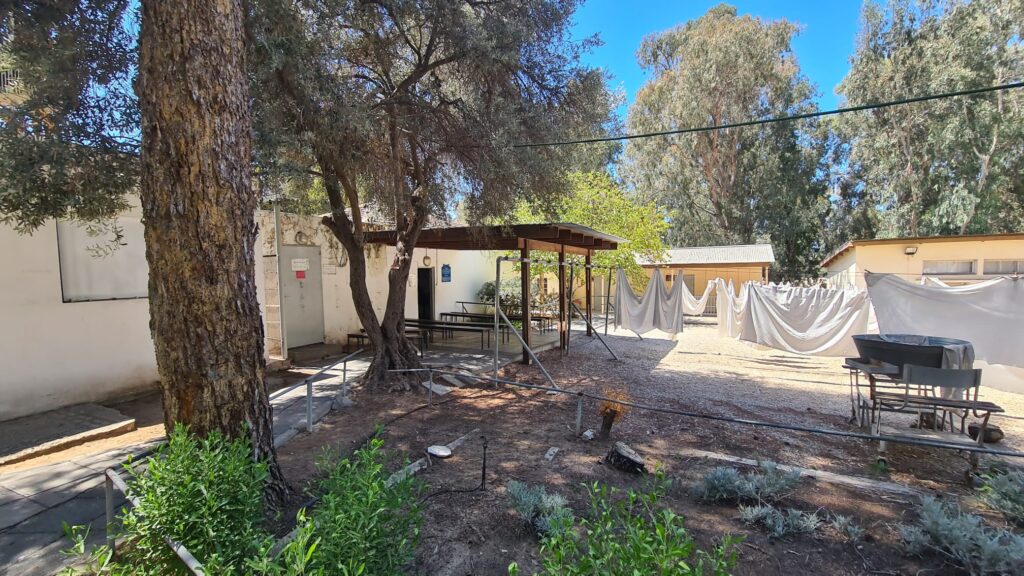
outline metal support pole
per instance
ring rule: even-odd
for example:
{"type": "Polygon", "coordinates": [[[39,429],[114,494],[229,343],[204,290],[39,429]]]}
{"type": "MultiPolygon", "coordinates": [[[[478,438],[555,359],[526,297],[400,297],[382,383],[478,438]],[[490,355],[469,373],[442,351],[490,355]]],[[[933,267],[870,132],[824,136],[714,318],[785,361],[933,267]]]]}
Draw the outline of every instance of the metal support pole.
{"type": "Polygon", "coordinates": [[[591,319],[592,315],[592,272],[591,255],[588,250],[585,260],[584,276],[585,278],[585,316],[587,320],[587,327],[586,336],[591,336],[594,331],[592,325],[591,319]]]}
{"type": "Polygon", "coordinates": [[[528,352],[534,363],[538,366],[549,382],[553,387],[558,388],[551,376],[529,346],[526,344],[521,335],[510,322],[505,314],[499,310],[502,319],[520,342],[524,350],[528,352]]]}
{"type": "Polygon", "coordinates": [[[497,378],[499,366],[499,340],[498,336],[499,326],[500,301],[501,264],[505,257],[498,257],[496,260],[496,268],[494,292],[494,333],[495,337],[493,367],[493,377],[497,378]]]}
{"type": "Polygon", "coordinates": [[[576,425],[575,427],[576,437],[580,437],[582,433],[582,425],[583,405],[583,401],[584,397],[582,392],[578,392],[577,408],[576,413],[576,425]]]}
{"type": "Polygon", "coordinates": [[[611,294],[612,272],[612,268],[609,268],[606,286],[605,301],[605,323],[604,330],[606,337],[608,332],[609,314],[611,306],[611,294]]]}
{"type": "Polygon", "coordinates": [[[105,530],[107,545],[112,555],[116,553],[116,539],[113,532],[114,516],[113,493],[113,481],[108,474],[104,474],[104,485],[106,521],[105,530]]]}
{"type": "Polygon", "coordinates": [[[307,432],[313,432],[313,424],[312,420],[313,416],[313,378],[308,378],[306,385],[306,428],[307,432]]]}
{"type": "Polygon", "coordinates": [[[573,317],[573,313],[574,303],[573,299],[574,291],[574,280],[575,262],[571,261],[568,263],[569,269],[569,285],[567,293],[566,320],[565,355],[568,356],[570,350],[571,328],[573,317]]]}
{"type": "Polygon", "coordinates": [[[590,328],[616,361],[618,358],[608,345],[604,339],[599,332],[594,329],[591,324],[589,319],[585,316],[573,302],[572,307],[582,316],[586,323],[589,330],[590,328]]]}
{"type": "Polygon", "coordinates": [[[428,406],[432,406],[432,396],[434,383],[433,378],[433,370],[428,367],[428,406]]]}

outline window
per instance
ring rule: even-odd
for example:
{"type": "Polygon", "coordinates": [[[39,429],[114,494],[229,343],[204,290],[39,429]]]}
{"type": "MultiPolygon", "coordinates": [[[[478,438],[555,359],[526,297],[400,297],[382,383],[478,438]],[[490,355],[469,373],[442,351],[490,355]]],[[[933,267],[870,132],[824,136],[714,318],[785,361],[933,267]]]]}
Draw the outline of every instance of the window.
{"type": "Polygon", "coordinates": [[[976,260],[935,260],[931,261],[925,260],[923,266],[923,274],[930,275],[969,275],[975,273],[976,260]]]}
{"type": "Polygon", "coordinates": [[[989,275],[1003,275],[1024,274],[1024,260],[985,260],[984,265],[984,274],[989,275]]]}

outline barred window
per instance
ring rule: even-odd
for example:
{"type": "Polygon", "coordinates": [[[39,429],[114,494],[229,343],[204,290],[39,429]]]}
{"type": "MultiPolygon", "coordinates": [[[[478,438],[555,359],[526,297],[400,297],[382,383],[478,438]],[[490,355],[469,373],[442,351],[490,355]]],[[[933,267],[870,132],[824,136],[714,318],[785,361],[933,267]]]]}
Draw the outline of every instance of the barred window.
{"type": "Polygon", "coordinates": [[[984,265],[984,274],[989,275],[1003,275],[1024,274],[1024,260],[985,260],[984,265]]]}
{"type": "Polygon", "coordinates": [[[925,260],[923,266],[923,273],[929,275],[969,275],[975,273],[976,261],[972,260],[935,260],[931,261],[925,260]]]}

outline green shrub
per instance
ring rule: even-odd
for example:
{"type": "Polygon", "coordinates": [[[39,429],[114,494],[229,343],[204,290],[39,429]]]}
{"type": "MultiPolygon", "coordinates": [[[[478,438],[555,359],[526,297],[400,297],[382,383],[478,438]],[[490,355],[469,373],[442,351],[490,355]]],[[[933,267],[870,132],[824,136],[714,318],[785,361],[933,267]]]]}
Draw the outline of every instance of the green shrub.
{"type": "Polygon", "coordinates": [[[706,502],[728,501],[733,502],[770,502],[780,499],[799,483],[800,472],[783,472],[774,462],[764,462],[759,465],[757,470],[744,475],[735,468],[727,467],[716,467],[701,480],[694,484],[690,491],[697,498],[706,502]]]}
{"type": "Polygon", "coordinates": [[[658,486],[647,492],[628,491],[624,498],[615,499],[617,492],[595,483],[588,487],[590,499],[590,514],[574,523],[570,518],[562,519],[562,527],[550,532],[542,541],[541,551],[543,574],[554,576],[566,576],[604,574],[637,574],[684,575],[709,573],[717,575],[727,575],[736,563],[738,538],[726,537],[721,545],[710,552],[696,549],[694,542],[683,526],[682,518],[667,509],[659,509],[657,505],[664,489],[658,486]]]}
{"type": "Polygon", "coordinates": [[[401,574],[405,566],[412,560],[420,532],[422,513],[418,500],[422,487],[411,475],[388,486],[388,474],[384,468],[383,441],[376,437],[364,448],[356,452],[352,459],[335,460],[327,456],[318,460],[318,468],[323,476],[318,484],[319,502],[311,512],[299,512],[297,538],[289,543],[276,558],[266,562],[252,562],[251,569],[269,574],[342,575],[384,575],[401,574]]]}
{"type": "Polygon", "coordinates": [[[530,487],[526,484],[512,479],[507,486],[507,492],[513,507],[522,520],[533,527],[539,534],[544,535],[572,523],[573,512],[567,506],[566,500],[559,494],[549,493],[541,486],[530,487]]]}
{"type": "Polygon", "coordinates": [[[1012,469],[1002,473],[994,473],[988,476],[985,485],[982,490],[983,498],[988,505],[1002,513],[1007,520],[1019,526],[1024,526],[1024,471],[1017,469],[1012,469]]]}
{"type": "Polygon", "coordinates": [[[105,546],[87,552],[84,543],[87,533],[80,528],[66,529],[74,543],[71,553],[83,557],[86,563],[77,572],[109,574],[166,574],[181,570],[181,564],[163,539],[169,537],[181,543],[213,574],[241,574],[248,559],[260,554],[269,546],[270,536],[262,527],[264,516],[263,491],[268,472],[266,464],[253,462],[251,445],[245,437],[231,440],[215,430],[204,439],[191,436],[186,427],[178,425],[169,436],[168,443],[162,447],[138,470],[126,466],[128,493],[138,500],[138,507],[127,507],[120,515],[122,526],[120,538],[124,542],[114,559],[105,546]]]}
{"type": "Polygon", "coordinates": [[[932,497],[924,497],[918,511],[920,519],[916,525],[901,526],[899,530],[909,552],[915,554],[930,552],[939,554],[973,574],[1000,573],[1011,574],[1024,572],[1024,538],[1006,530],[986,527],[980,516],[964,513],[954,507],[945,505],[932,497]]]}
{"type": "Polygon", "coordinates": [[[818,529],[822,521],[816,513],[807,513],[791,508],[782,511],[771,505],[764,504],[749,506],[739,505],[740,520],[747,524],[761,526],[767,530],[770,538],[780,538],[793,534],[813,533],[818,529]]]}

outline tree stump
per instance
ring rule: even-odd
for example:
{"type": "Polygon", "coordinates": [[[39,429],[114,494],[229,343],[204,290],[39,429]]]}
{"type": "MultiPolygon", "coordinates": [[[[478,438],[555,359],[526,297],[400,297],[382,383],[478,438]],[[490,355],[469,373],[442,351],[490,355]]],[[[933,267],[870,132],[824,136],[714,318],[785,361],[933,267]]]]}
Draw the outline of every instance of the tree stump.
{"type": "Polygon", "coordinates": [[[619,415],[617,411],[613,410],[606,410],[602,416],[602,423],[599,434],[599,437],[603,439],[608,438],[613,424],[619,415]]]}
{"type": "Polygon", "coordinates": [[[622,442],[616,442],[614,448],[605,456],[605,462],[611,467],[625,472],[634,473],[646,472],[645,463],[642,457],[627,445],[622,442]]]}

